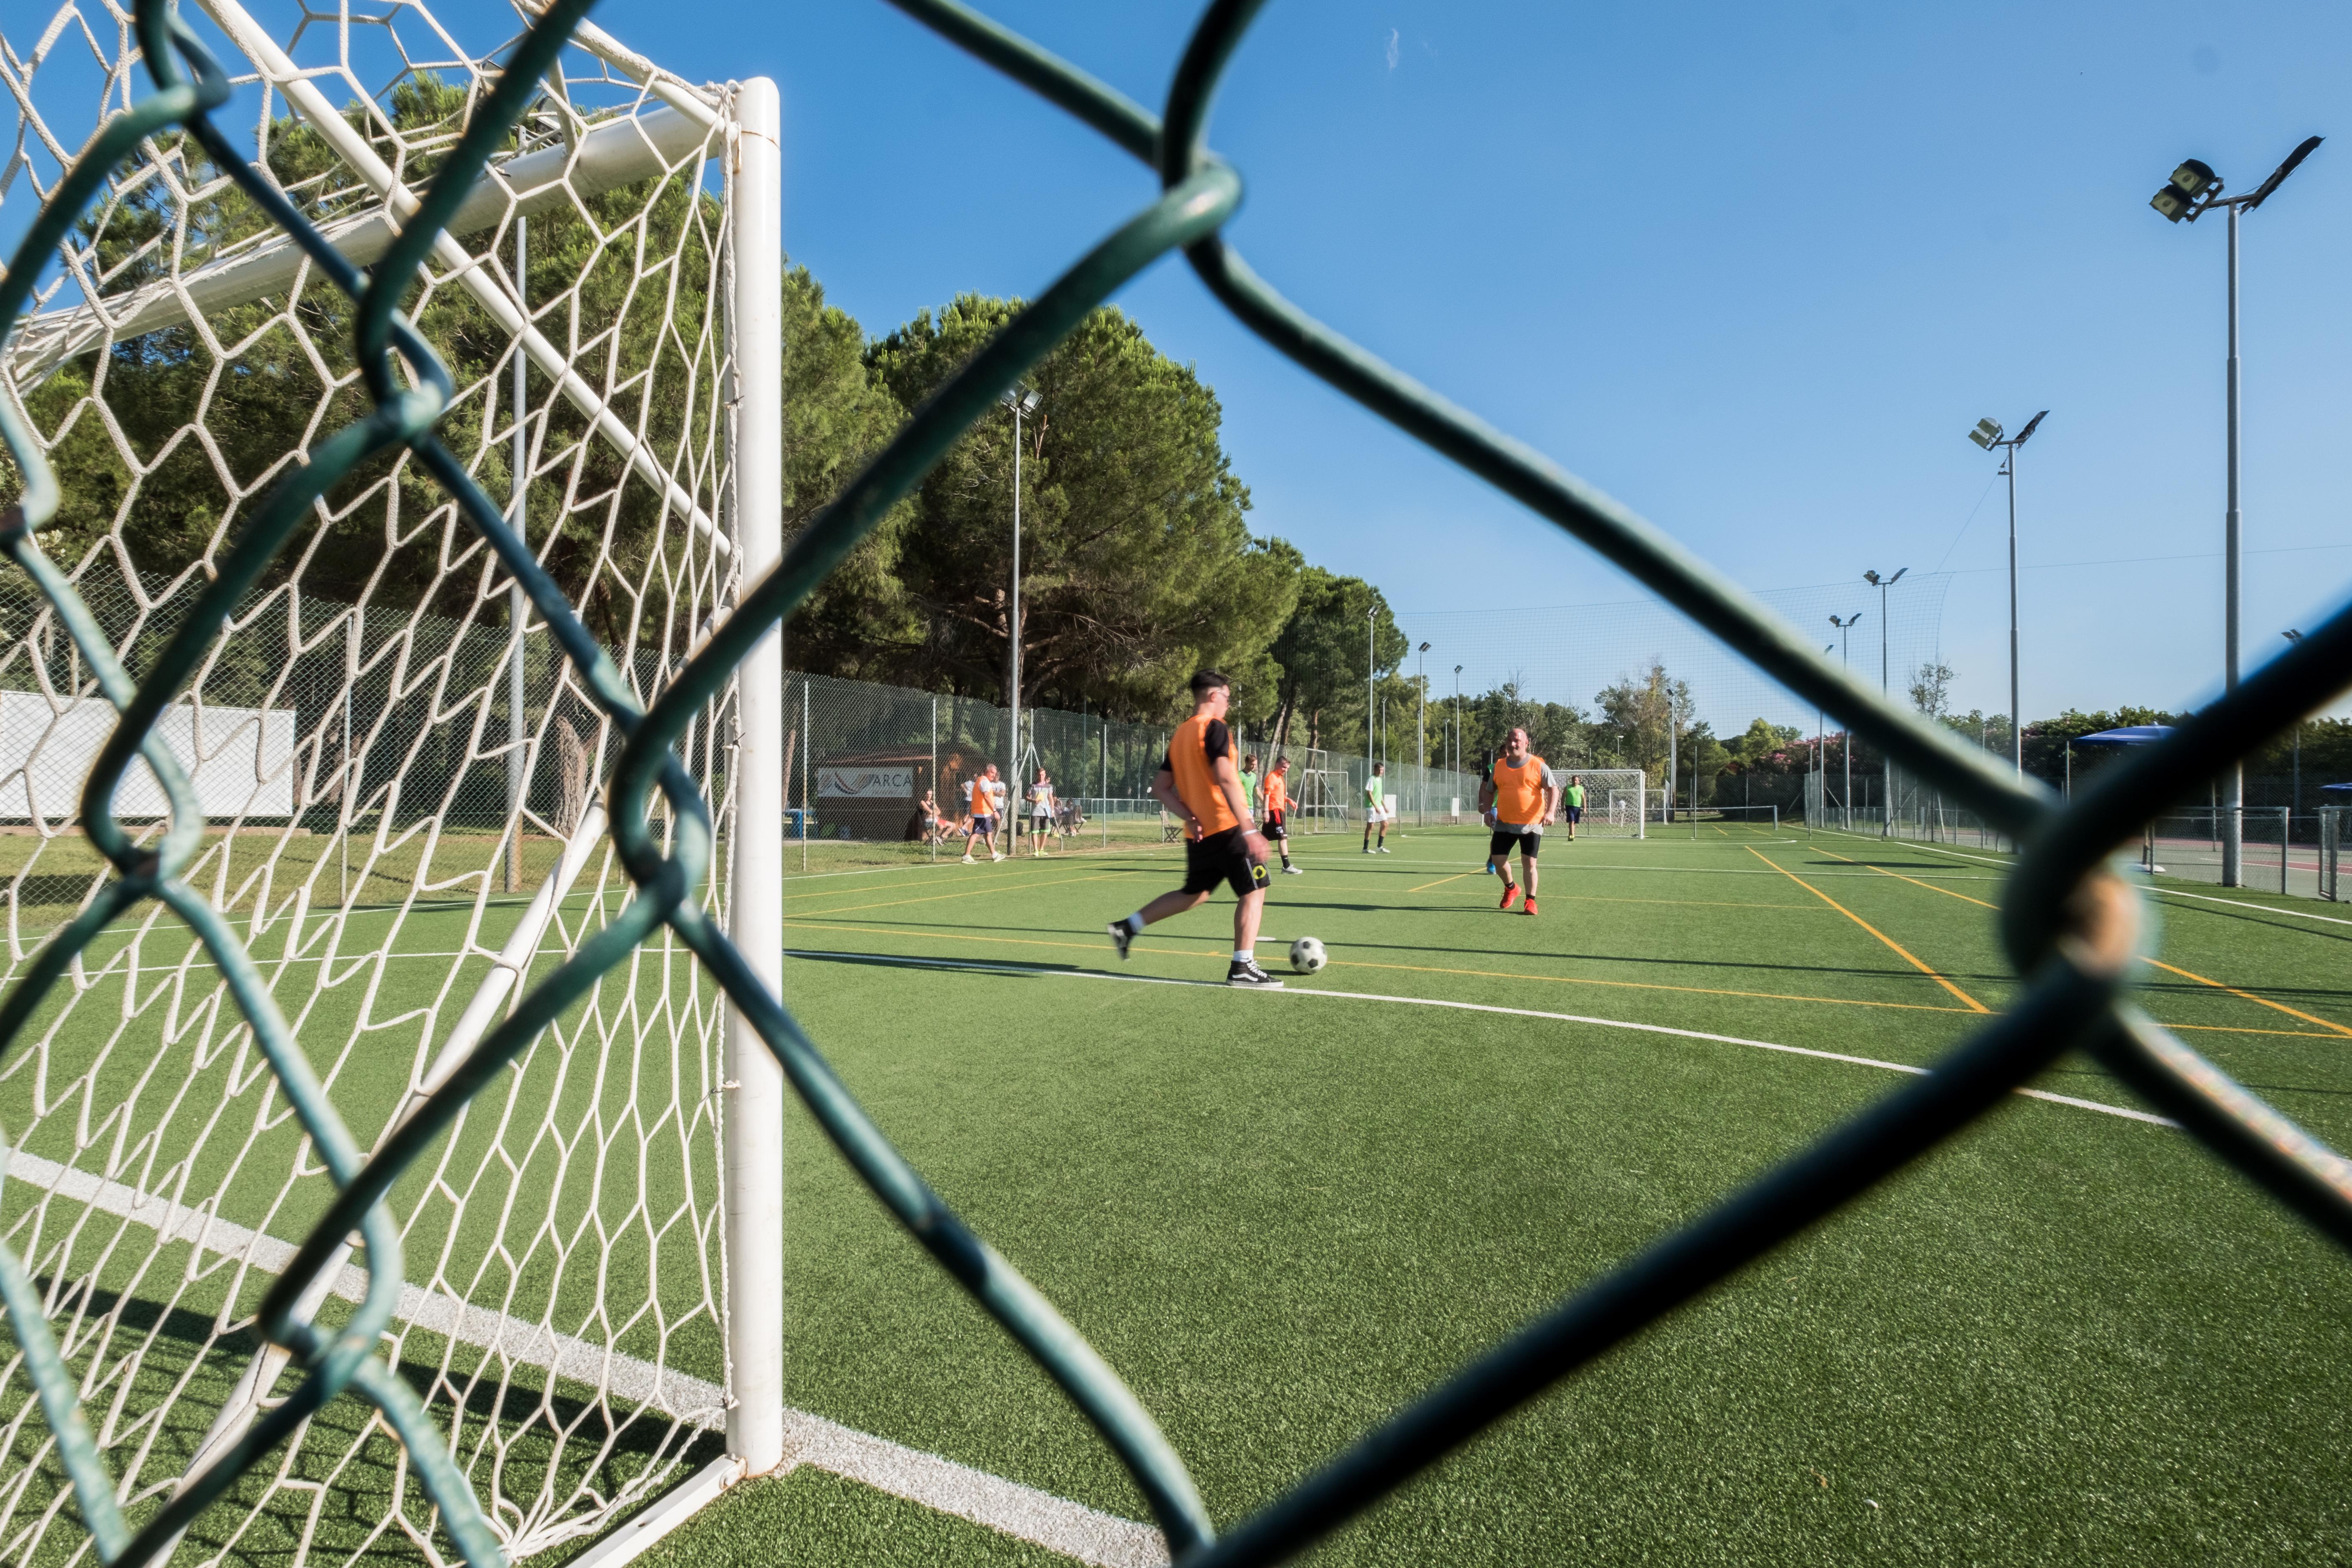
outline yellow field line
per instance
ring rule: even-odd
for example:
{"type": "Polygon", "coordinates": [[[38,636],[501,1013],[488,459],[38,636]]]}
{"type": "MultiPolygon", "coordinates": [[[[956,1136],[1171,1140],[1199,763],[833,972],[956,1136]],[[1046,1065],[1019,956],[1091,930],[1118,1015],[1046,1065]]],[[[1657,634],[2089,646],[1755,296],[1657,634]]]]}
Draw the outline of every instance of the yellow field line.
{"type": "Polygon", "coordinates": [[[1748,851],[1842,913],[1962,1002],[1972,1011],[1980,1014],[1990,1014],[1990,1009],[1876,928],[1802,879],[1772,861],[1749,846],[1748,851]]]}
{"type": "Polygon", "coordinates": [[[1881,867],[1853,860],[1822,847],[1820,852],[1847,864],[1859,865],[1869,870],[1963,900],[1985,909],[1998,910],[1996,905],[1928,882],[1893,872],[1881,867]]]}
{"type": "Polygon", "coordinates": [[[1000,881],[992,885],[956,893],[938,894],[911,899],[889,900],[807,912],[812,915],[827,916],[864,910],[967,898],[1015,889],[1024,889],[1115,879],[1125,873],[1107,872],[1081,877],[1013,882],[1000,881]]]}
{"type": "MultiPolygon", "coordinates": [[[[2319,1026],[2336,1036],[2352,1037],[2352,1029],[2250,992],[2195,973],[2152,958],[2143,957],[2143,962],[2179,976],[2319,1026]]],[[[1989,909],[1997,910],[1997,906],[1947,889],[1839,856],[1823,848],[1821,852],[1849,864],[1865,865],[1866,868],[1989,909]]],[[[2233,1032],[2284,1034],[2308,1037],[2308,1031],[2263,1031],[2245,1030],[2233,1032]]],[[[2172,1028],[2210,1028],[2215,1026],[2168,1025],[2172,1028]]]]}
{"type": "Polygon", "coordinates": [[[2152,958],[2147,958],[2143,961],[2167,972],[2319,1026],[2338,1037],[2352,1037],[2352,1029],[2288,1005],[2192,973],[2152,958]]]}
{"type": "Polygon", "coordinates": [[[1434,880],[1407,890],[1410,893],[1415,893],[1468,877],[1480,875],[1484,872],[1465,872],[1434,880]]]}

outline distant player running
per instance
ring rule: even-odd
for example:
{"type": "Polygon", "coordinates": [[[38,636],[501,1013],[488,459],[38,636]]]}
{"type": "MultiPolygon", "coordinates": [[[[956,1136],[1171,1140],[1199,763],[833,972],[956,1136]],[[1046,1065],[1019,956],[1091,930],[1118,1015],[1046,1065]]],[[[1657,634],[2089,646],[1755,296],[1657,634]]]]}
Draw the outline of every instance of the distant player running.
{"type": "Polygon", "coordinates": [[[1538,859],[1544,826],[1553,819],[1560,791],[1556,776],[1544,760],[1530,753],[1527,730],[1516,727],[1508,732],[1502,753],[1480,791],[1480,806],[1493,814],[1488,867],[1507,883],[1499,907],[1507,911],[1520,890],[1509,879],[1508,858],[1514,845],[1517,846],[1525,885],[1524,913],[1537,915],[1538,859]]]}
{"type": "Polygon", "coordinates": [[[1580,774],[1572,774],[1562,796],[1562,812],[1567,826],[1567,837],[1571,842],[1577,837],[1577,828],[1583,814],[1586,794],[1580,774]]]}
{"type": "Polygon", "coordinates": [[[1289,804],[1286,777],[1290,764],[1287,758],[1279,758],[1262,787],[1262,832],[1267,841],[1277,847],[1283,862],[1283,874],[1304,875],[1303,871],[1292,864],[1287,852],[1286,816],[1289,804]]]}
{"type": "Polygon", "coordinates": [[[1152,786],[1154,796],[1187,828],[1186,875],[1181,889],[1163,894],[1134,913],[1108,924],[1107,930],[1122,960],[1129,956],[1132,938],[1152,923],[1198,907],[1221,882],[1232,887],[1238,900],[1234,921],[1235,943],[1226,982],[1235,987],[1278,989],[1283,984],[1255,964],[1254,949],[1265,900],[1266,843],[1255,827],[1239,778],[1232,736],[1224,720],[1230,700],[1230,685],[1222,675],[1203,670],[1192,679],[1194,714],[1178,726],[1152,786]]]}
{"type": "Polygon", "coordinates": [[[1366,823],[1363,850],[1364,854],[1391,853],[1385,848],[1385,827],[1395,815],[1385,795],[1384,763],[1375,763],[1364,790],[1366,823]],[[1380,839],[1376,849],[1374,838],[1376,829],[1380,839]]]}
{"type": "Polygon", "coordinates": [[[974,863],[972,848],[976,843],[985,843],[991,848],[992,861],[1002,861],[1005,857],[995,848],[994,837],[999,823],[1000,804],[1006,792],[1006,786],[999,778],[996,765],[992,763],[967,786],[971,827],[963,860],[967,864],[974,863]]]}

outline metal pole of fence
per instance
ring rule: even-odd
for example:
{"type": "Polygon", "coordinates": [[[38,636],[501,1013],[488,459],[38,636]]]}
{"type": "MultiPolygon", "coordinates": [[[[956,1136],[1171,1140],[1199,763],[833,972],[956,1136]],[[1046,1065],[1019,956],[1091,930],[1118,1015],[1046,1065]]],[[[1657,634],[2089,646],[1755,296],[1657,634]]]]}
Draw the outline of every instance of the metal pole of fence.
{"type": "Polygon", "coordinates": [[[352,756],[352,709],[358,659],[359,610],[352,611],[350,638],[352,655],[342,700],[342,779],[341,799],[343,827],[341,837],[341,901],[347,905],[350,900],[350,838],[355,824],[356,772],[352,756]]]}
{"type": "MultiPolygon", "coordinates": [[[[785,1086],[782,1066],[739,1009],[730,1007],[725,1048],[724,1136],[729,1453],[752,1476],[772,1471],[784,1459],[782,1128],[785,1086]]],[[[744,584],[755,581],[782,556],[782,176],[780,98],[773,80],[755,77],[740,87],[731,229],[736,410],[733,516],[738,565],[744,584]]],[[[729,934],[761,983],[782,993],[783,758],[786,706],[782,630],[772,629],[739,668],[737,781],[729,934]]]]}
{"type": "Polygon", "coordinates": [[[2283,897],[2288,894],[2288,872],[2292,826],[2292,807],[2281,808],[2282,832],[2280,857],[2280,890],[2283,897]]]}
{"type": "MultiPolygon", "coordinates": [[[[938,761],[938,700],[935,694],[930,700],[931,720],[930,769],[928,786],[936,803],[939,778],[938,761]]],[[[940,833],[935,814],[928,835],[931,840],[931,859],[935,865],[938,858],[940,833]]]]}
{"type": "MultiPolygon", "coordinates": [[[[521,886],[522,810],[529,773],[525,751],[529,740],[525,715],[524,634],[528,616],[525,592],[518,577],[510,582],[509,598],[509,631],[508,790],[509,838],[505,881],[506,892],[518,892],[521,886]]],[[[518,340],[511,369],[513,428],[509,522],[519,539],[527,539],[525,479],[528,458],[525,416],[527,390],[526,357],[518,340]]],[[[527,269],[526,220],[519,215],[515,221],[515,284],[518,304],[527,308],[527,269]]]]}
{"type": "Polygon", "coordinates": [[[814,738],[810,726],[811,703],[810,699],[811,681],[805,672],[803,677],[803,715],[801,731],[800,759],[803,772],[803,807],[799,821],[802,849],[802,870],[805,873],[809,868],[809,839],[811,835],[814,803],[810,791],[810,754],[814,750],[814,738]]]}

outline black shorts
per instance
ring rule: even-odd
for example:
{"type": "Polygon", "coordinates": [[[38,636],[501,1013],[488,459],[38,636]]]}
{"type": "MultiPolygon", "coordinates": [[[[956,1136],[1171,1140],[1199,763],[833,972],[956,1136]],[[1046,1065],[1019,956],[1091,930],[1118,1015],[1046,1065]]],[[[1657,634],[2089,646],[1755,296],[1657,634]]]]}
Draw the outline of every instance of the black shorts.
{"type": "Polygon", "coordinates": [[[974,835],[983,837],[992,837],[997,830],[997,820],[993,816],[984,815],[975,815],[972,820],[973,825],[972,829],[974,835]]]}
{"type": "Polygon", "coordinates": [[[1181,890],[1188,895],[1211,893],[1222,883],[1230,886],[1239,898],[1262,889],[1267,881],[1265,866],[1252,858],[1240,827],[1234,827],[1186,843],[1186,876],[1181,890]]]}
{"type": "Polygon", "coordinates": [[[1538,858],[1542,836],[1539,831],[1524,831],[1498,826],[1490,835],[1490,858],[1508,856],[1516,846],[1526,858],[1538,858]]]}
{"type": "Polygon", "coordinates": [[[1262,835],[1270,841],[1284,840],[1287,836],[1282,815],[1277,813],[1271,815],[1262,826],[1262,835]]]}
{"type": "Polygon", "coordinates": [[[1569,823],[1573,824],[1580,823],[1584,809],[1580,806],[1570,805],[1563,808],[1566,819],[1569,823]]]}

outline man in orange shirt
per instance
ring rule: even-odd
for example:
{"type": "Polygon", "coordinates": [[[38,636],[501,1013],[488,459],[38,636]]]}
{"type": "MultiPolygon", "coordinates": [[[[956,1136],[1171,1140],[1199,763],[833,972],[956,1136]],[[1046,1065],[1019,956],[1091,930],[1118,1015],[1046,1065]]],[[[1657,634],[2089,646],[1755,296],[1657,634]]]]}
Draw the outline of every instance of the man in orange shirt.
{"type": "Polygon", "coordinates": [[[1516,727],[1507,734],[1502,752],[1480,787],[1480,806],[1492,824],[1488,868],[1504,879],[1506,886],[1499,908],[1507,910],[1520,889],[1509,879],[1508,857],[1515,843],[1519,850],[1522,872],[1526,879],[1524,911],[1531,917],[1537,914],[1538,858],[1544,826],[1552,820],[1560,792],[1556,776],[1543,759],[1531,753],[1527,730],[1516,727]]]}
{"type": "Polygon", "coordinates": [[[1262,832],[1268,843],[1279,846],[1284,874],[1301,875],[1303,871],[1293,865],[1287,853],[1286,813],[1288,805],[1286,775],[1290,765],[1287,758],[1278,758],[1263,787],[1262,832]]]}
{"type": "Polygon", "coordinates": [[[1234,948],[1227,976],[1229,986],[1263,989],[1280,988],[1283,984],[1255,964],[1254,949],[1265,899],[1266,843],[1256,830],[1240,779],[1233,738],[1224,720],[1230,702],[1230,685],[1223,676],[1204,669],[1191,680],[1194,714],[1178,726],[1151,788],[1162,806],[1183,823],[1186,830],[1186,877],[1181,889],[1163,894],[1134,913],[1108,923],[1107,930],[1122,959],[1128,958],[1132,939],[1148,925],[1198,907],[1221,882],[1232,887],[1237,897],[1234,948]]]}

